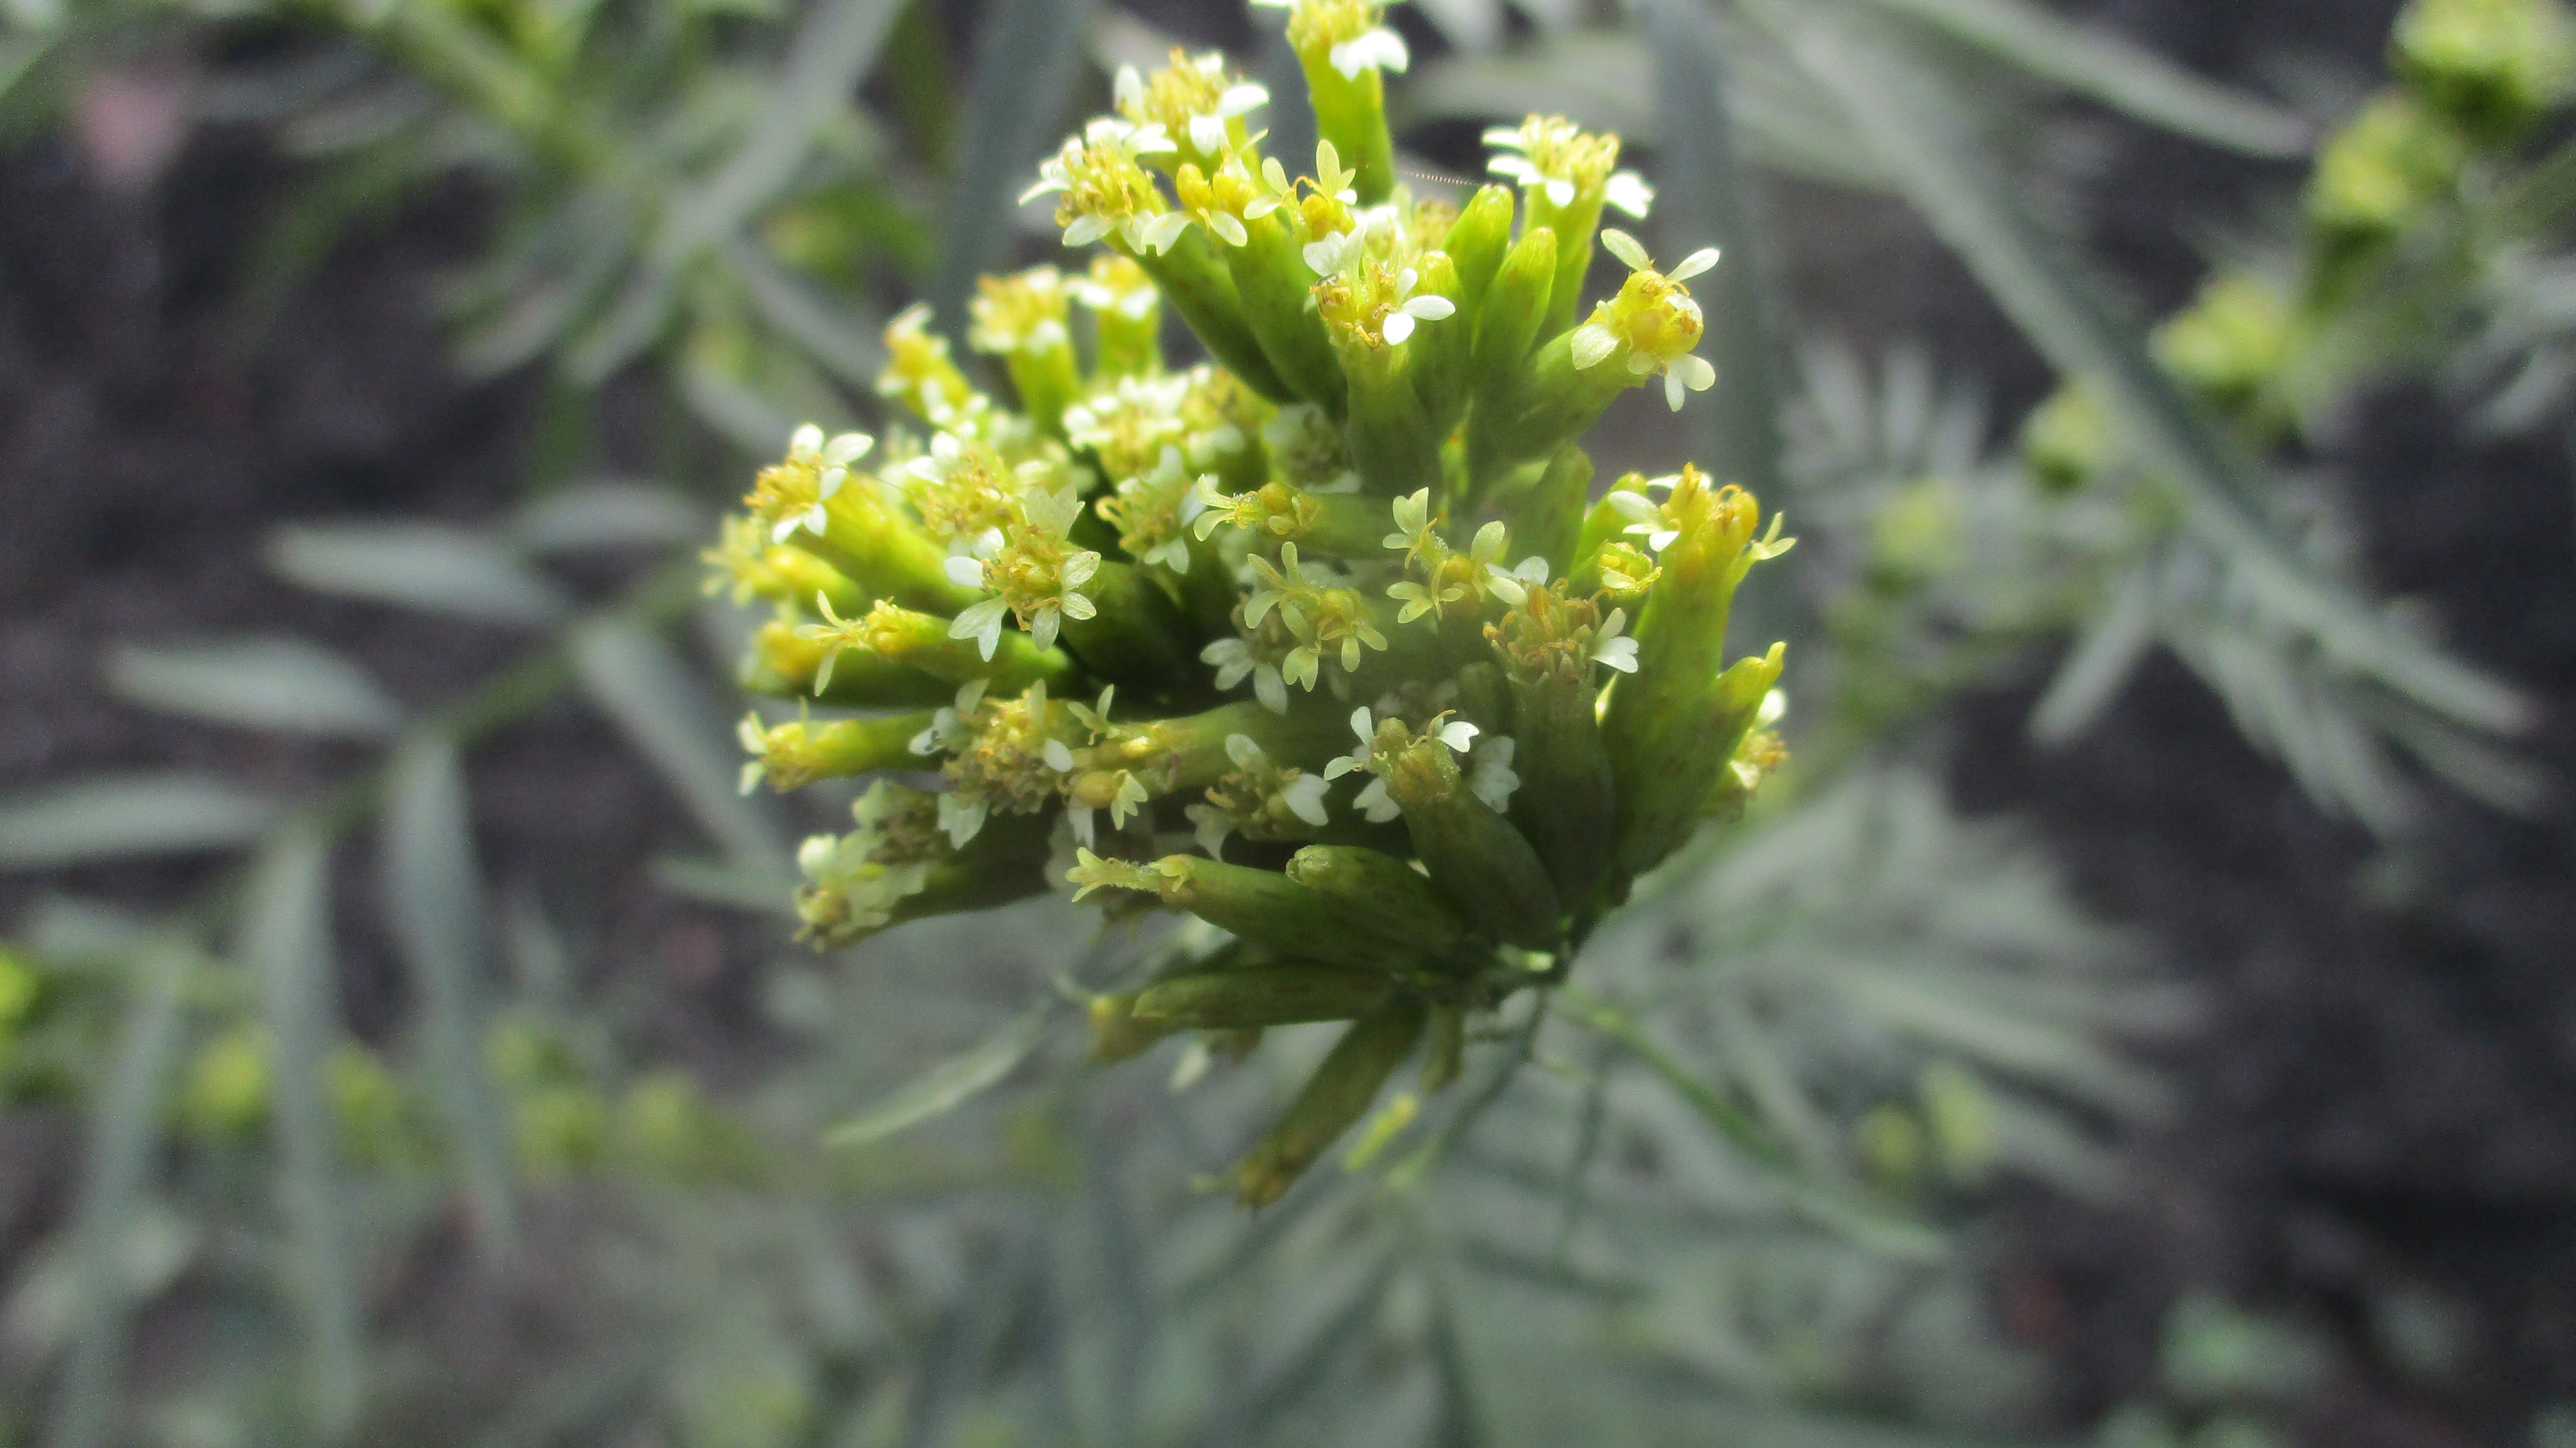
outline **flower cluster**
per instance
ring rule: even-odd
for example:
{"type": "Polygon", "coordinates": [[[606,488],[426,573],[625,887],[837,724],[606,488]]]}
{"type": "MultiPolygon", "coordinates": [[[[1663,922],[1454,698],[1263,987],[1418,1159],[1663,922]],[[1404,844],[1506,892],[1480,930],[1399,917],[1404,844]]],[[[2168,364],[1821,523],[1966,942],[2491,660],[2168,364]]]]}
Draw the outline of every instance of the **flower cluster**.
{"type": "Polygon", "coordinates": [[[1129,914],[1161,907],[1197,915],[1223,940],[1093,1002],[1096,1054],[1111,1060],[1192,1031],[1243,1051],[1269,1026],[1349,1021],[1342,1043],[1233,1182],[1248,1203],[1268,1202],[1350,1124],[1423,1041],[1429,1088],[1456,1075],[1472,1018],[1562,974],[1593,925],[1708,817],[1732,815],[1782,756],[1771,723],[1782,651],[1730,661],[1723,643],[1730,600],[1748,568],[1786,548],[1749,495],[1696,472],[1622,479],[1597,500],[1581,437],[1621,392],[1662,377],[1672,406],[1713,382],[1688,281],[1717,262],[1708,250],[1660,272],[1633,238],[1596,227],[1604,205],[1642,215],[1652,193],[1616,163],[1619,142],[1542,116],[1492,137],[1503,177],[1458,207],[1416,200],[1394,181],[1379,82],[1407,58],[1375,3],[1293,0],[1289,22],[1324,134],[1306,175],[1260,150],[1263,92],[1208,54],[1116,81],[1117,110],[1066,142],[1040,180],[1068,244],[1105,248],[1084,272],[1042,268],[984,282],[966,335],[1010,390],[977,387],[918,311],[897,320],[882,392],[906,413],[883,439],[801,430],[710,555],[718,586],[775,603],[744,664],[746,686],[795,703],[745,720],[746,787],[872,776],[851,833],[808,841],[799,911],[814,942],[839,947],[898,922],[1068,887],[1129,914]],[[1167,365],[1153,323],[1165,306],[1189,323],[1211,361],[1167,365]],[[1599,247],[1629,268],[1615,296],[1584,313],[1579,296],[1599,247]]]}

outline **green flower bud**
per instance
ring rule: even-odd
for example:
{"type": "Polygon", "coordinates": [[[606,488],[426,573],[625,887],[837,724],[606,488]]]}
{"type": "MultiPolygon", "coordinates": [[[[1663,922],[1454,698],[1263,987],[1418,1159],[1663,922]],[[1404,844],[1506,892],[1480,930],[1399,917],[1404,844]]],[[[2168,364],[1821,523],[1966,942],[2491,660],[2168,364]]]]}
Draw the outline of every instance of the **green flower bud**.
{"type": "Polygon", "coordinates": [[[1495,413],[1502,407],[1541,333],[1556,272],[1557,237],[1548,227],[1526,229],[1501,262],[1478,307],[1471,365],[1477,402],[1477,429],[1489,431],[1500,422],[1495,413]]]}
{"type": "Polygon", "coordinates": [[[1450,227],[1440,247],[1452,257],[1459,279],[1458,303],[1464,316],[1481,320],[1485,300],[1513,242],[1515,205],[1512,193],[1506,186],[1490,185],[1480,188],[1450,227]]]}
{"type": "Polygon", "coordinates": [[[2464,142],[2450,123],[2404,94],[2388,93],[2373,100],[2353,122],[2326,144],[2314,171],[2306,199],[2311,221],[2332,241],[2349,247],[2386,238],[2412,227],[2455,188],[2466,157],[2464,142]]]}
{"type": "Polygon", "coordinates": [[[240,1026],[214,1038],[197,1051],[186,1072],[175,1112],[179,1128],[198,1139],[215,1142],[239,1142],[258,1132],[266,1123],[273,1091],[273,1076],[266,1033],[256,1026],[240,1026]]]}
{"type": "Polygon", "coordinates": [[[756,631],[739,676],[746,691],[774,697],[805,699],[834,706],[873,709],[932,706],[953,695],[954,684],[861,651],[844,651],[825,675],[824,666],[832,651],[827,643],[799,635],[809,626],[779,619],[765,623],[756,631]]]}
{"type": "Polygon", "coordinates": [[[2081,489],[2117,461],[2118,443],[2110,419],[2091,390],[2079,382],[2060,386],[2024,423],[2020,439],[2023,462],[2043,490],[2064,495],[2081,489]]]}
{"type": "Polygon", "coordinates": [[[1279,403],[1294,400],[1297,395],[1273,366],[1251,326],[1228,263],[1216,253],[1216,244],[1203,229],[1191,228],[1182,232],[1166,251],[1136,253],[1138,263],[1158,287],[1166,302],[1201,340],[1211,356],[1259,395],[1279,403]]]}
{"type": "Polygon", "coordinates": [[[875,718],[839,719],[817,723],[803,718],[765,726],[757,714],[747,715],[738,727],[738,738],[754,759],[743,767],[741,786],[745,794],[764,779],[781,793],[824,779],[919,767],[910,746],[932,724],[935,716],[925,712],[875,718]]]}
{"type": "Polygon", "coordinates": [[[1320,135],[1355,169],[1351,183],[1359,205],[1374,206],[1389,199],[1395,183],[1391,135],[1385,118],[1382,71],[1404,72],[1409,64],[1409,51],[1400,36],[1383,24],[1383,5],[1372,0],[1253,0],[1258,5],[1284,5],[1291,10],[1286,34],[1306,77],[1320,135]]]}
{"type": "Polygon", "coordinates": [[[1360,970],[1295,966],[1274,966],[1176,978],[1151,987],[1138,995],[1132,1013],[1143,1026],[1167,1029],[1233,1029],[1358,1019],[1383,1005],[1396,988],[1388,976],[1360,970]]]}
{"type": "MultiPolygon", "coordinates": [[[[1164,904],[1189,911],[1218,928],[1292,958],[1394,976],[1419,969],[1423,954],[1416,943],[1386,936],[1353,917],[1332,898],[1277,871],[1239,866],[1178,854],[1144,865],[1099,857],[1085,848],[1067,878],[1078,887],[1076,900],[1104,887],[1156,893],[1164,904]]],[[[1243,1020],[1218,1023],[1233,1025],[1270,1024],[1277,1021],[1243,1020]]]]}
{"type": "Polygon", "coordinates": [[[1285,868],[1288,878],[1327,897],[1357,921],[1386,938],[1415,942],[1427,956],[1448,957],[1465,945],[1471,932],[1467,921],[1427,876],[1405,861],[1373,849],[1347,845],[1310,845],[1298,851],[1285,868]]]}
{"type": "MultiPolygon", "coordinates": [[[[1455,428],[1467,404],[1472,377],[1474,331],[1467,315],[1443,325],[1416,329],[1411,345],[1415,353],[1411,370],[1416,392],[1434,437],[1446,438],[1455,428]]],[[[1427,251],[1418,262],[1417,297],[1447,300],[1454,311],[1459,303],[1460,283],[1453,260],[1443,251],[1427,251]]]]}
{"type": "Polygon", "coordinates": [[[1281,1122],[1234,1170],[1235,1191],[1244,1204],[1257,1208],[1275,1201],[1340,1135],[1359,1120],[1422,1035],[1428,1012],[1419,1001],[1398,998],[1349,1028],[1306,1085],[1281,1122]]]}
{"type": "Polygon", "coordinates": [[[2295,321],[2290,301],[2263,279],[2240,272],[2221,272],[2206,282],[2190,307],[2158,328],[2153,339],[2155,354],[2164,367],[2257,436],[2268,440],[2291,422],[2288,405],[2281,395],[2281,374],[2289,358],[2295,321]]]}
{"type": "Polygon", "coordinates": [[[2576,93],[2576,19],[2559,0],[2414,0],[2398,19],[2391,41],[2396,68],[2412,90],[2448,118],[2489,144],[2509,142],[2576,93]]]}

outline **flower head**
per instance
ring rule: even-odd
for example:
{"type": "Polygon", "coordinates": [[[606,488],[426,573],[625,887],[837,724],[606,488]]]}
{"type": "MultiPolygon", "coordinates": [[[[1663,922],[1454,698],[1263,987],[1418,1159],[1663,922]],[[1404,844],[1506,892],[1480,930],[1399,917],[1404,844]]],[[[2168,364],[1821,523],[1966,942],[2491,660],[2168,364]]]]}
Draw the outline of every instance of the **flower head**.
{"type": "Polygon", "coordinates": [[[1565,118],[1531,115],[1518,127],[1489,129],[1483,136],[1485,144],[1504,152],[1489,159],[1488,169],[1544,196],[1550,205],[1561,211],[1575,206],[1579,197],[1593,197],[1639,220],[1646,217],[1654,196],[1653,188],[1634,171],[1614,170],[1622,144],[1616,135],[1586,133],[1565,118]]]}
{"type": "Polygon", "coordinates": [[[1055,220],[1064,228],[1064,244],[1077,247],[1114,237],[1132,252],[1166,252],[1191,222],[1187,213],[1170,210],[1153,176],[1143,167],[1142,158],[1176,149],[1158,125],[1137,126],[1105,119],[1094,121],[1081,137],[1068,139],[1057,155],[1042,164],[1040,181],[1021,197],[1023,202],[1044,194],[1061,193],[1055,220]]]}
{"type": "Polygon", "coordinates": [[[1018,522],[988,554],[952,557],[947,565],[950,578],[962,586],[988,588],[997,595],[961,610],[951,626],[951,637],[975,639],[987,661],[993,657],[1005,612],[1016,618],[1041,648],[1052,646],[1064,619],[1084,620],[1096,616],[1096,606],[1081,588],[1095,575],[1102,560],[1099,552],[1073,547],[1068,536],[1084,505],[1079,490],[1067,487],[1057,491],[1035,491],[1017,500],[1018,522]]]}
{"type": "Polygon", "coordinates": [[[1179,143],[1193,161],[1207,163],[1244,142],[1242,117],[1270,102],[1267,89],[1228,71],[1222,54],[1211,52],[1194,57],[1176,47],[1167,66],[1145,77],[1132,66],[1121,66],[1112,88],[1119,113],[1139,127],[1156,127],[1179,143]]]}
{"type": "Polygon", "coordinates": [[[1000,355],[1022,352],[1044,353],[1069,345],[1067,294],[1062,276],[1055,267],[1043,265],[1005,277],[986,276],[979,281],[978,296],[969,304],[972,322],[968,335],[969,344],[983,352],[1000,355]]]}
{"type": "Polygon", "coordinates": [[[1705,391],[1715,383],[1715,368],[1690,352],[1705,328],[1702,313],[1683,282],[1716,266],[1719,253],[1711,247],[1692,254],[1666,274],[1657,272],[1641,246],[1625,232],[1609,228],[1602,233],[1603,244],[1632,270],[1619,295],[1596,308],[1590,320],[1577,329],[1572,338],[1573,363],[1578,370],[1596,367],[1624,350],[1626,370],[1637,376],[1664,374],[1669,407],[1680,410],[1686,391],[1705,391]]]}

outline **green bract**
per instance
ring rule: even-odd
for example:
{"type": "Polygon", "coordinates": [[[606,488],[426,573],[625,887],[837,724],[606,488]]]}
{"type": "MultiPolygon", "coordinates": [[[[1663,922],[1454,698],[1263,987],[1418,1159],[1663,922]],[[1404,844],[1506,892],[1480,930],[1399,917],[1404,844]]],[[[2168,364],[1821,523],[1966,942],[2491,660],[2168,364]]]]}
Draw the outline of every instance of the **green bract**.
{"type": "Polygon", "coordinates": [[[709,557],[737,594],[776,602],[744,668],[751,688],[831,708],[743,726],[749,786],[893,772],[944,777],[937,790],[880,780],[859,803],[854,833],[807,842],[799,912],[816,943],[841,946],[908,918],[1005,902],[1052,886],[1196,914],[1234,939],[1094,1008],[1098,1054],[1116,1059],[1177,1031],[1212,1030],[1240,1049],[1271,1024],[1351,1020],[1350,1035],[1235,1182],[1248,1202],[1269,1201],[1355,1118],[1427,1032],[1432,1087],[1455,1075],[1464,1018],[1562,974],[1593,925],[1709,816],[1737,811],[1781,753],[1770,733],[1782,652],[1731,661],[1723,645],[1730,600],[1749,566],[1786,548],[1749,495],[1688,469],[1654,481],[1630,475],[1596,502],[1579,438],[1620,392],[1660,379],[1672,407],[1714,382],[1688,280],[1717,263],[1711,250],[1659,271],[1634,237],[1597,227],[1604,207],[1642,215],[1652,192],[1615,164],[1619,143],[1544,117],[1492,135],[1500,176],[1463,210],[1414,199],[1393,180],[1378,74],[1406,59],[1374,4],[1298,0],[1288,20],[1326,136],[1311,158],[1265,156],[1245,118],[1268,98],[1209,54],[1118,79],[1118,114],[1093,120],[1043,168],[1067,244],[1107,249],[1077,281],[1050,267],[984,282],[966,337],[1010,383],[1012,406],[970,382],[918,310],[894,324],[883,391],[911,417],[877,441],[802,429],[709,557]],[[1170,306],[1214,360],[1184,369],[1161,358],[1153,321],[1170,306]],[[1616,295],[1586,313],[1577,305],[1596,239],[1625,270],[1616,295]]]}

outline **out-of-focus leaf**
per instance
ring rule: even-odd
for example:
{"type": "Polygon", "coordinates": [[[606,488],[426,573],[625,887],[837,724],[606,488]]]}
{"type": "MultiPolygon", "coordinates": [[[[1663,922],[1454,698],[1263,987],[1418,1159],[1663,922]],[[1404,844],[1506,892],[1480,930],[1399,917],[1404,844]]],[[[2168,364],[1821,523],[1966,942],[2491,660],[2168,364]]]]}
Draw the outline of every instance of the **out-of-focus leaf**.
{"type": "Polygon", "coordinates": [[[2500,734],[2527,729],[2534,711],[2523,695],[2386,622],[2378,610],[2303,558],[2267,517],[2254,467],[2238,445],[2152,361],[2137,328],[2116,321],[2098,283],[2025,209],[2012,185],[1983,158],[1957,100],[1933,77],[1864,25],[1781,0],[1748,4],[1788,45],[1802,67],[1833,92],[1898,184],[2029,338],[2063,373],[2088,381],[2148,467],[2182,495],[2187,523],[2275,617],[2307,633],[2343,667],[2381,682],[2454,719],[2500,734]]]}
{"type": "Polygon", "coordinates": [[[980,28],[965,129],[941,231],[941,261],[929,294],[936,316],[953,326],[962,322],[965,305],[979,275],[1004,261],[1014,203],[1035,178],[1034,163],[1050,145],[1073,77],[1084,59],[1083,36],[1097,0],[1002,0],[980,28]]]}
{"type": "Polygon", "coordinates": [[[101,1448],[114,1430],[126,1333],[120,1250],[137,1219],[159,1141],[164,1089],[181,1045],[180,1004],[193,957],[184,949],[164,940],[149,948],[137,962],[136,993],[127,1011],[105,1087],[97,1099],[76,1220],[76,1239],[82,1265],[77,1324],[49,1440],[53,1448],[101,1448]]]}
{"type": "Polygon", "coordinates": [[[738,864],[783,871],[788,856],[774,811],[763,801],[739,793],[740,760],[732,735],[702,685],[665,641],[629,622],[607,618],[584,626],[570,638],[571,654],[584,691],[669,783],[695,818],[738,864]]]}
{"type": "Polygon", "coordinates": [[[683,364],[679,378],[682,397],[698,417],[745,453],[761,458],[781,453],[800,420],[739,379],[705,362],[693,359],[683,364]]]}
{"type": "Polygon", "coordinates": [[[0,37],[0,99],[5,99],[18,82],[31,72],[51,48],[51,37],[42,35],[0,37]]]}
{"type": "Polygon", "coordinates": [[[803,347],[814,359],[847,385],[872,390],[886,359],[876,323],[851,312],[844,304],[777,263],[759,244],[743,237],[728,240],[724,253],[763,319],[803,347]]]}
{"type": "Polygon", "coordinates": [[[1798,1213],[1889,1255],[1926,1260],[1938,1258],[1946,1249],[1938,1234],[1885,1208],[1812,1179],[1749,1115],[1724,1099],[1621,1010],[1579,988],[1564,987],[1558,993],[1567,1014],[1618,1043],[1659,1078],[1744,1157],[1765,1171],[1765,1179],[1798,1213]]]}
{"type": "Polygon", "coordinates": [[[680,235],[682,252],[732,236],[746,218],[771,201],[789,183],[834,112],[849,104],[859,81],[871,67],[899,10],[898,0],[827,0],[816,6],[788,46],[786,72],[772,84],[771,99],[748,140],[704,187],[675,204],[670,224],[680,235]]]}
{"type": "Polygon", "coordinates": [[[2155,580],[2151,571],[2142,570],[2122,582],[2101,614],[2087,628],[2035,707],[2029,725],[2032,736],[2044,742],[2064,742],[2087,728],[2108,705],[2155,640],[2155,580]]]}
{"type": "Polygon", "coordinates": [[[101,777],[28,792],[0,800],[0,868],[49,868],[144,854],[193,852],[241,845],[256,839],[278,815],[278,803],[262,794],[213,778],[185,773],[101,777]]]}
{"type": "Polygon", "coordinates": [[[319,833],[299,829],[284,834],[260,860],[246,900],[239,954],[259,980],[263,1019],[273,1051],[273,1123],[282,1163],[280,1186],[291,1239],[295,1286],[307,1339],[310,1404],[313,1419],[326,1441],[343,1440],[355,1423],[363,1396],[362,1318],[335,1161],[335,1125],[324,1078],[324,1058],[337,1030],[329,924],[328,843],[319,833]]]}
{"type": "Polygon", "coordinates": [[[428,523],[293,525],[275,531],[266,550],[268,563],[280,576],[309,589],[490,623],[537,626],[558,621],[569,612],[569,601],[555,585],[531,571],[491,538],[469,530],[428,523]]]}
{"type": "Polygon", "coordinates": [[[832,1129],[825,1138],[826,1146],[852,1148],[881,1141],[949,1111],[1007,1078],[1038,1045],[1058,1011],[1058,1001],[1048,996],[962,1052],[935,1065],[858,1116],[832,1129]]]}
{"type": "Polygon", "coordinates": [[[638,482],[601,479],[551,493],[524,508],[510,526],[509,539],[515,546],[534,553],[569,552],[596,548],[662,547],[699,538],[708,526],[702,513],[668,489],[638,482]]]}
{"type": "Polygon", "coordinates": [[[382,738],[400,724],[400,709],[359,666],[317,643],[290,636],[206,640],[166,645],[121,644],[110,658],[107,674],[110,689],[128,701],[162,711],[259,730],[333,738],[382,738]]]}
{"type": "Polygon", "coordinates": [[[2264,100],[2202,78],[2108,32],[2068,22],[2046,8],[2016,0],[1874,0],[1883,7],[1934,25],[2027,71],[2146,122],[2216,145],[2256,156],[2286,158],[2303,155],[2315,140],[2314,128],[2300,116],[2264,100]]]}
{"type": "Polygon", "coordinates": [[[486,904],[474,857],[463,775],[452,743],[432,733],[400,750],[389,769],[382,832],[383,888],[395,940],[407,965],[421,1005],[421,1038],[434,1092],[457,1142],[476,1239],[488,1259],[501,1260],[515,1250],[518,1225],[501,1113],[482,1051],[486,904]]]}

